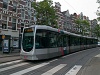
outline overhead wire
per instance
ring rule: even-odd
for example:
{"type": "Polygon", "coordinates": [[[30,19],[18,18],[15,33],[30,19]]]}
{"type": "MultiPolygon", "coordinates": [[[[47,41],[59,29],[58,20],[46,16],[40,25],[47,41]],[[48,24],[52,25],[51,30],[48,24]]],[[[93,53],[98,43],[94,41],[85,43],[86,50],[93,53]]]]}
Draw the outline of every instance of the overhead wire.
{"type": "Polygon", "coordinates": [[[76,9],[69,3],[65,0],[64,1],[74,10],[76,10],[74,11],[78,13],[76,9]]]}

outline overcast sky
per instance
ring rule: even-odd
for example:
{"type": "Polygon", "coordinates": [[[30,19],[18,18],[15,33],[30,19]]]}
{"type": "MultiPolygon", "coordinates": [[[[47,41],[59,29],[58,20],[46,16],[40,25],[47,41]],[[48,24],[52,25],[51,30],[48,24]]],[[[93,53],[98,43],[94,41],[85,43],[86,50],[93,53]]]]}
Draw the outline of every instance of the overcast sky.
{"type": "MultiPolygon", "coordinates": [[[[97,0],[53,0],[53,2],[60,2],[61,4],[61,11],[64,11],[69,10],[70,15],[71,14],[74,13],[81,14],[79,13],[83,12],[83,15],[88,16],[90,20],[98,18],[97,17],[96,12],[99,5],[97,2],[96,4],[97,0]]],[[[42,0],[38,0],[36,1],[40,1],[42,0]]]]}

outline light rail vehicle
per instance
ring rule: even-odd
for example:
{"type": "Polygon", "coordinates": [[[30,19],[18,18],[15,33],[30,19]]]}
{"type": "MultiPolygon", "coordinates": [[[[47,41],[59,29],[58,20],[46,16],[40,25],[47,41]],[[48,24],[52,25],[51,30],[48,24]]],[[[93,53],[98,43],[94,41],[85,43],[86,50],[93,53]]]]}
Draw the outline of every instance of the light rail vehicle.
{"type": "Polygon", "coordinates": [[[97,45],[98,39],[97,39],[93,37],[89,37],[80,35],[65,31],[60,30],[49,26],[41,25],[35,25],[28,27],[24,28],[22,36],[21,49],[20,55],[22,59],[27,60],[38,60],[47,59],[59,56],[64,56],[64,55],[79,51],[90,48],[97,47],[97,45]]]}

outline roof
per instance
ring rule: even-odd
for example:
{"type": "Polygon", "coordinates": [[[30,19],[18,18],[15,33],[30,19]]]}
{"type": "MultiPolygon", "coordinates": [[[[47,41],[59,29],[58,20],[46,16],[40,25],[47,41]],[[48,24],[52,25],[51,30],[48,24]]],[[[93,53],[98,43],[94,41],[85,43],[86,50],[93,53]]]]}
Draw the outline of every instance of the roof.
{"type": "Polygon", "coordinates": [[[94,37],[84,36],[77,34],[66,31],[51,27],[46,25],[32,25],[29,27],[35,27],[41,29],[48,29],[49,30],[58,32],[60,30],[60,31],[65,33],[66,34],[74,36],[82,37],[86,38],[90,38],[93,39],[91,38],[96,39],[98,38],[94,37]]]}

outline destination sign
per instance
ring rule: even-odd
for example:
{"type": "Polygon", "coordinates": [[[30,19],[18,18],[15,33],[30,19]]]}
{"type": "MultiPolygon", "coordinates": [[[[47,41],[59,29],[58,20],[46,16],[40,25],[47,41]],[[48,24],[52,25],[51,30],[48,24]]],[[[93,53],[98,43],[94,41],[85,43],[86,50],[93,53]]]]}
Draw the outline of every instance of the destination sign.
{"type": "Polygon", "coordinates": [[[29,28],[25,29],[25,32],[33,32],[33,29],[32,28],[29,28]]]}

